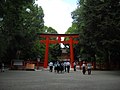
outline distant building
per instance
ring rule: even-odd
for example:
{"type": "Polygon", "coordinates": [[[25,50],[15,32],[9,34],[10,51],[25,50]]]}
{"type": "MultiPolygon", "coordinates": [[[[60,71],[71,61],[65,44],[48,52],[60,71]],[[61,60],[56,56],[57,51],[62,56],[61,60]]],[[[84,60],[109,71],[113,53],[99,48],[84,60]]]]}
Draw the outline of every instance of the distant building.
{"type": "Polygon", "coordinates": [[[61,48],[62,52],[61,56],[57,58],[61,61],[70,61],[70,52],[69,54],[66,50],[66,48],[61,48]]]}

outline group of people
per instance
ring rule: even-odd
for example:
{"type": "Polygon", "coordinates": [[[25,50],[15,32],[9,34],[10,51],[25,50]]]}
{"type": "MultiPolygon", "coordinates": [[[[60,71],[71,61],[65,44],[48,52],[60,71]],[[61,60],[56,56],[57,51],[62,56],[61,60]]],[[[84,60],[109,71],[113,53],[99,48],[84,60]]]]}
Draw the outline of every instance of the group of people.
{"type": "MultiPolygon", "coordinates": [[[[55,62],[53,65],[53,62],[50,62],[49,64],[49,68],[50,72],[53,72],[54,69],[54,72],[58,73],[61,72],[61,74],[64,70],[64,72],[68,72],[69,74],[70,70],[70,62],[68,61],[64,62],[60,61],[55,62]]],[[[88,75],[92,74],[91,73],[92,65],[89,61],[86,65],[85,61],[83,61],[83,63],[81,67],[82,69],[82,73],[85,74],[86,72],[87,71],[88,71],[88,75]]],[[[74,67],[74,71],[76,71],[76,62],[73,63],[74,67]]]]}
{"type": "Polygon", "coordinates": [[[53,64],[53,62],[50,62],[49,64],[49,68],[50,72],[52,72],[54,68],[54,72],[58,72],[57,73],[61,72],[62,73],[64,71],[69,73],[70,69],[70,62],[68,61],[66,62],[58,61],[53,64]]]}
{"type": "Polygon", "coordinates": [[[87,71],[88,71],[88,75],[92,74],[91,73],[92,65],[89,61],[86,65],[85,61],[83,61],[82,68],[82,73],[85,74],[86,72],[87,71]]]}

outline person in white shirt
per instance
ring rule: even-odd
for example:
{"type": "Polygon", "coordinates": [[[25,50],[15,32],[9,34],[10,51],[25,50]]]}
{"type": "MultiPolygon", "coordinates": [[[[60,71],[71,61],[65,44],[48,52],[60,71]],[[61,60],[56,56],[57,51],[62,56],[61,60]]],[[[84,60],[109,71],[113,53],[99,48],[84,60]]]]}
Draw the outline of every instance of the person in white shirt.
{"type": "Polygon", "coordinates": [[[53,70],[53,62],[50,62],[49,64],[50,72],[54,71],[53,70]]]}

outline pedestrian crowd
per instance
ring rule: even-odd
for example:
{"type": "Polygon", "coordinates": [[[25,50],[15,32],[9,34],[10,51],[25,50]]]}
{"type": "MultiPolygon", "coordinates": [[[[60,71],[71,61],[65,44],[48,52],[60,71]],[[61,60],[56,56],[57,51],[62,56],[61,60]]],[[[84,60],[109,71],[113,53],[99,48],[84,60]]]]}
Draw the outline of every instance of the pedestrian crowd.
{"type": "Polygon", "coordinates": [[[68,62],[64,62],[60,61],[62,62],[58,61],[53,64],[53,62],[50,62],[49,65],[49,69],[51,73],[53,70],[53,68],[55,73],[59,73],[62,72],[60,73],[64,72],[68,72],[69,74],[70,68],[70,62],[66,61],[68,62]]]}
{"type": "MultiPolygon", "coordinates": [[[[49,71],[52,72],[54,71],[56,73],[61,73],[65,72],[69,73],[70,71],[70,62],[68,61],[62,62],[64,61],[55,61],[57,62],[52,63],[54,62],[50,62],[49,65],[49,71]]],[[[92,74],[91,73],[92,65],[89,61],[86,65],[85,61],[83,61],[82,67],[81,65],[83,75],[85,75],[86,71],[88,71],[88,75],[92,74]]],[[[73,63],[74,67],[74,71],[76,71],[76,62],[73,63]]]]}

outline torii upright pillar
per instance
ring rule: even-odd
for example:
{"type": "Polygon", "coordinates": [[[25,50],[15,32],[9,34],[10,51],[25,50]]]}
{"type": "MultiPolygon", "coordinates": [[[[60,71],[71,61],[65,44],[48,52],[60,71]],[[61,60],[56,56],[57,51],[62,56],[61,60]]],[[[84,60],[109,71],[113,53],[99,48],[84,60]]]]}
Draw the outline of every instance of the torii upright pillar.
{"type": "Polygon", "coordinates": [[[73,62],[74,62],[74,58],[73,47],[73,40],[71,36],[70,39],[70,60],[71,68],[73,68],[74,67],[73,62]]]}
{"type": "Polygon", "coordinates": [[[78,38],[79,36],[79,34],[40,34],[40,37],[45,38],[45,40],[40,40],[40,42],[45,44],[46,45],[45,52],[44,64],[44,68],[47,68],[48,66],[48,56],[49,48],[49,44],[55,44],[59,43],[68,44],[70,45],[70,60],[71,68],[73,68],[74,56],[73,44],[78,44],[78,41],[76,40],[74,40],[74,38],[78,38]],[[61,41],[61,37],[69,38],[69,40],[63,41],[61,41]],[[55,40],[50,39],[53,37],[54,38],[59,38],[55,40]]]}
{"type": "Polygon", "coordinates": [[[46,42],[45,55],[44,64],[44,68],[47,68],[48,66],[48,54],[49,50],[48,52],[49,48],[49,37],[46,37],[46,42]]]}

